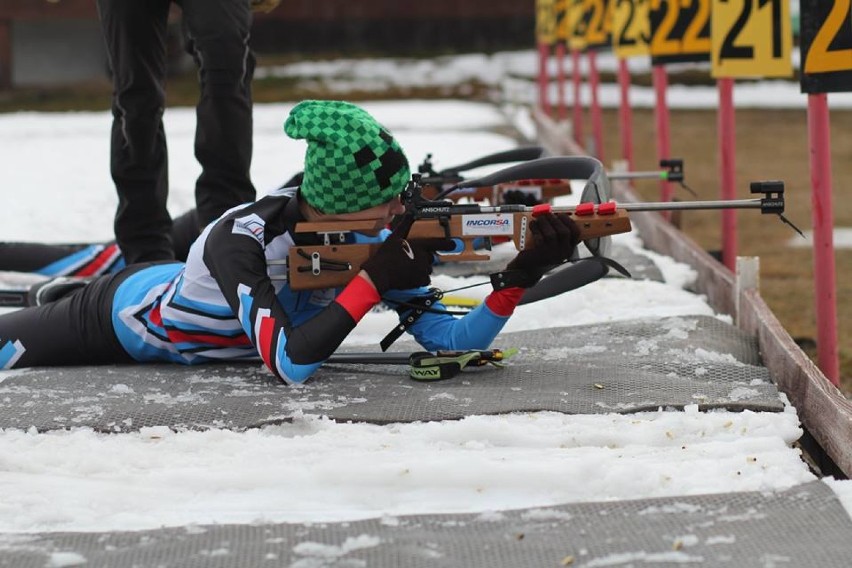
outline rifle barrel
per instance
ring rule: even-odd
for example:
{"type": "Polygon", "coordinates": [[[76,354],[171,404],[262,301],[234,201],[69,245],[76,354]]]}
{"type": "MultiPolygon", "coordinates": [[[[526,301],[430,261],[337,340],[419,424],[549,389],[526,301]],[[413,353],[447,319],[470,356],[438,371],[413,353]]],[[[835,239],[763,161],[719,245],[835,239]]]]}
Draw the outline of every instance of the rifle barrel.
{"type": "MultiPolygon", "coordinates": [[[[727,200],[693,201],[651,202],[617,203],[615,208],[627,211],[659,211],[682,210],[708,210],[731,209],[761,209],[763,204],[761,199],[747,199],[743,200],[727,200]]],[[[552,211],[557,213],[574,212],[577,208],[573,206],[552,206],[552,211]]],[[[531,212],[534,208],[526,207],[525,212],[531,212]]]]}
{"type": "MultiPolygon", "coordinates": [[[[726,200],[692,201],[652,202],[617,203],[615,208],[627,211],[659,211],[682,210],[709,210],[732,209],[762,209],[764,205],[763,199],[726,200]]],[[[453,206],[452,214],[497,213],[529,213],[534,211],[534,207],[518,205],[481,206],[473,204],[471,205],[453,206]],[[468,207],[468,210],[458,209],[454,207],[468,207]]],[[[556,213],[572,213],[578,208],[574,206],[552,206],[550,210],[556,213]]]]}
{"type": "Polygon", "coordinates": [[[730,209],[761,209],[763,206],[763,199],[745,199],[743,200],[722,200],[700,201],[689,201],[634,203],[619,203],[616,207],[628,211],[658,211],[681,210],[707,210],[730,209]]]}

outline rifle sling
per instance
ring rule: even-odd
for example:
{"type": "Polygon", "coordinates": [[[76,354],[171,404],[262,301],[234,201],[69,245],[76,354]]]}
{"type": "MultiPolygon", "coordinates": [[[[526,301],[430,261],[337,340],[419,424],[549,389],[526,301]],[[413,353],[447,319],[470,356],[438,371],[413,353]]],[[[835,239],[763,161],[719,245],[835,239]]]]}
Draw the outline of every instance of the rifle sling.
{"type": "Polygon", "coordinates": [[[442,297],[443,293],[435,289],[430,289],[430,295],[416,298],[409,303],[411,307],[410,311],[403,315],[399,323],[384,337],[380,343],[381,350],[384,352],[405,332],[427,311],[430,311],[431,306],[442,297]]]}
{"type": "MultiPolygon", "coordinates": [[[[407,303],[395,302],[397,305],[410,308],[409,312],[402,317],[399,323],[379,342],[383,353],[426,312],[435,312],[432,306],[443,297],[443,292],[433,288],[428,296],[418,297],[407,303]]],[[[512,287],[533,288],[541,279],[546,270],[506,270],[489,275],[494,291],[512,287]]],[[[628,278],[633,278],[628,270],[614,260],[604,257],[595,256],[583,260],[596,262],[603,266],[604,270],[592,280],[578,284],[582,285],[595,280],[606,274],[606,268],[611,268],[628,278]]],[[[549,297],[576,287],[576,286],[557,291],[550,291],[539,298],[534,299],[530,298],[526,303],[549,297]]]]}

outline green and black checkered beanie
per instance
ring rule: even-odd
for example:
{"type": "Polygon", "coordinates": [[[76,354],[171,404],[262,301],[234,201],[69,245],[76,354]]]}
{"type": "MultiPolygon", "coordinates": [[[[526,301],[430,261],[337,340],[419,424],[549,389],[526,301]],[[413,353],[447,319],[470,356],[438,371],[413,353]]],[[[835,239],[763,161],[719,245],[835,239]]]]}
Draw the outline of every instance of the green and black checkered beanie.
{"type": "Polygon", "coordinates": [[[364,110],[350,103],[339,101],[304,101],[292,109],[284,125],[285,134],[294,139],[305,139],[307,143],[303,181],[300,192],[311,206],[324,213],[335,214],[361,211],[387,202],[401,193],[410,177],[408,162],[400,146],[385,128],[364,110]]]}

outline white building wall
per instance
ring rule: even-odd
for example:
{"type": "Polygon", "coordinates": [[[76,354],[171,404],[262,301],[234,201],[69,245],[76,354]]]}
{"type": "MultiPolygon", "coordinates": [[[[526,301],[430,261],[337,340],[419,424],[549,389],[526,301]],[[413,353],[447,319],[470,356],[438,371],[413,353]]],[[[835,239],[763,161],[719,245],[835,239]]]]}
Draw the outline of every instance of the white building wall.
{"type": "Polygon", "coordinates": [[[14,21],[12,25],[12,86],[50,86],[107,77],[107,65],[105,49],[98,21],[94,20],[44,20],[40,21],[14,21]]]}

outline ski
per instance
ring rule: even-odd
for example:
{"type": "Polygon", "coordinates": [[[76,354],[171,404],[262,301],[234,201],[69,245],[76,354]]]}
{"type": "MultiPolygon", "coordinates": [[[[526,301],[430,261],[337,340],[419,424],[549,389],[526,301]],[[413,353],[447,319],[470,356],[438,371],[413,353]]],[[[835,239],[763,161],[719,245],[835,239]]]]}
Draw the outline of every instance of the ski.
{"type": "Polygon", "coordinates": [[[410,379],[421,381],[435,381],[449,379],[459,374],[464,368],[472,366],[481,366],[489,364],[498,367],[503,367],[505,360],[517,353],[517,349],[493,349],[485,350],[420,352],[362,353],[343,353],[333,354],[325,363],[383,364],[388,365],[408,365],[410,379]]]}

